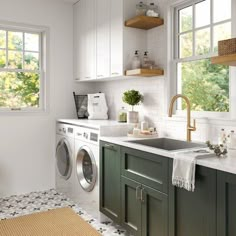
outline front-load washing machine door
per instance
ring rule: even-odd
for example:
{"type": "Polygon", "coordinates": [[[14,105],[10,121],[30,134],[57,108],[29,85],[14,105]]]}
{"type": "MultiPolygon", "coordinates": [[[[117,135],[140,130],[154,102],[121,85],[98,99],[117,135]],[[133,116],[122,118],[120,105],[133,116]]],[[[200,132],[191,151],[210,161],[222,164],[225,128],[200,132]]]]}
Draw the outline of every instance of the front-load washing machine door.
{"type": "Polygon", "coordinates": [[[76,164],[77,176],[79,182],[82,188],[87,192],[88,192],[92,191],[96,183],[97,179],[97,168],[95,159],[93,154],[89,147],[85,146],[82,146],[79,150],[77,154],[76,164]]]}
{"type": "Polygon", "coordinates": [[[58,142],[56,150],[56,161],[58,172],[62,178],[63,178],[66,180],[70,178],[72,170],[72,162],[71,151],[69,143],[65,138],[63,138],[58,142]]]}

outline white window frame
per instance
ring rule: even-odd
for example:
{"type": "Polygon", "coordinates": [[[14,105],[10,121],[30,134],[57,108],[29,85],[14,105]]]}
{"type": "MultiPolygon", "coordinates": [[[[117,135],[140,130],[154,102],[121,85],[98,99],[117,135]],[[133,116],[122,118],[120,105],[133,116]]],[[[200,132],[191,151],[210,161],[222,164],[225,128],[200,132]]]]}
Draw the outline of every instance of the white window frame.
{"type": "MultiPolygon", "coordinates": [[[[177,16],[178,11],[189,6],[196,4],[204,0],[180,0],[170,6],[170,10],[172,22],[171,31],[171,35],[172,41],[171,39],[170,45],[172,49],[171,57],[171,61],[170,65],[172,81],[169,81],[169,87],[170,85],[169,92],[170,96],[169,99],[177,93],[177,89],[178,83],[177,84],[178,77],[177,72],[178,74],[178,63],[184,62],[195,61],[203,59],[208,59],[214,56],[217,56],[218,53],[212,52],[214,39],[211,36],[210,53],[206,55],[195,56],[190,57],[186,58],[178,58],[178,42],[177,38],[178,32],[178,24],[179,24],[177,16]]],[[[232,89],[232,81],[236,86],[236,82],[233,81],[236,80],[235,69],[230,66],[229,74],[230,108],[230,112],[213,112],[205,111],[201,112],[195,111],[192,112],[193,116],[197,118],[232,119],[236,119],[236,108],[234,108],[236,105],[236,93],[235,89],[232,89]]],[[[236,23],[236,14],[233,10],[236,6],[236,2],[232,0],[231,10],[232,9],[231,19],[226,20],[215,23],[213,21],[213,0],[209,0],[211,1],[211,18],[210,25],[205,26],[197,28],[192,27],[194,28],[190,31],[194,32],[193,39],[195,41],[194,37],[196,30],[202,29],[210,27],[211,35],[213,35],[213,28],[215,25],[219,25],[224,23],[231,22],[231,26],[232,36],[236,36],[236,31],[234,27],[236,23]]],[[[177,104],[175,110],[175,115],[181,117],[186,116],[186,111],[181,110],[177,110],[177,104]]],[[[195,5],[192,10],[195,17],[195,5]]],[[[195,45],[193,42],[193,55],[194,55],[195,45]]],[[[195,22],[193,16],[193,27],[195,22]]],[[[177,101],[181,103],[181,100],[177,101]]]]}
{"type": "MultiPolygon", "coordinates": [[[[49,29],[46,27],[37,26],[8,22],[4,21],[0,21],[0,30],[16,32],[28,33],[37,34],[39,35],[39,68],[38,70],[16,69],[4,68],[0,68],[0,72],[4,71],[5,72],[25,72],[38,73],[40,82],[39,99],[39,107],[29,107],[21,108],[23,107],[11,108],[0,108],[0,115],[7,114],[26,114],[30,113],[34,114],[40,113],[44,113],[48,112],[49,102],[47,98],[48,85],[48,81],[46,81],[46,75],[48,76],[48,72],[46,73],[46,67],[48,67],[48,47],[49,29]]],[[[30,52],[30,50],[25,50],[24,45],[24,37],[23,40],[23,49],[17,51],[20,51],[24,54],[25,51],[30,52]]],[[[6,54],[6,65],[8,65],[8,58],[6,54]]],[[[24,64],[24,55],[22,59],[24,64]]],[[[7,47],[6,50],[11,51],[7,47]]],[[[8,37],[7,39],[6,46],[8,42],[8,37]]],[[[26,34],[23,34],[23,38],[24,36],[26,34]]],[[[12,51],[16,51],[18,50],[14,50],[12,51]]]]}

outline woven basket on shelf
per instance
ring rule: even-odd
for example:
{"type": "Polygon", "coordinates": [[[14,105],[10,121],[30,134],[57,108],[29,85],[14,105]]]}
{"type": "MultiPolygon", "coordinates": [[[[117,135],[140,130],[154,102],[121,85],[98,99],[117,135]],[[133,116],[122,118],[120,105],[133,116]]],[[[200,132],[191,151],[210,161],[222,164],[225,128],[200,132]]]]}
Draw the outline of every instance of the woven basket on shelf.
{"type": "Polygon", "coordinates": [[[219,56],[227,55],[232,54],[236,54],[236,38],[231,38],[233,39],[223,40],[218,42],[218,50],[219,56]]]}

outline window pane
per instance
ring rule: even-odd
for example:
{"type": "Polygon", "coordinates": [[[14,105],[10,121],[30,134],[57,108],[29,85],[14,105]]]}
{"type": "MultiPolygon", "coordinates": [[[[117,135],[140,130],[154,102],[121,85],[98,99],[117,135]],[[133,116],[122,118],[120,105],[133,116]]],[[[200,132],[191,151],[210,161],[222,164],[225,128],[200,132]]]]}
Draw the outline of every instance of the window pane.
{"type": "Polygon", "coordinates": [[[0,72],[0,107],[3,108],[15,108],[22,107],[20,108],[31,107],[39,107],[39,90],[40,86],[39,79],[39,74],[33,73],[20,73],[4,72],[0,72]]]}
{"type": "Polygon", "coordinates": [[[39,49],[39,35],[37,34],[33,34],[25,33],[25,50],[28,51],[37,51],[38,53],[39,49]]]}
{"type": "Polygon", "coordinates": [[[196,5],[195,7],[196,13],[195,26],[196,28],[205,26],[210,24],[210,0],[206,0],[201,2],[197,4],[196,5]]]}
{"type": "Polygon", "coordinates": [[[37,53],[25,53],[24,60],[24,69],[31,70],[38,70],[39,68],[39,54],[37,53]]]}
{"type": "Polygon", "coordinates": [[[12,50],[22,50],[23,48],[23,33],[21,32],[8,32],[8,48],[12,50]]]}
{"type": "Polygon", "coordinates": [[[8,65],[10,69],[22,69],[22,52],[16,51],[8,51],[8,65]]]}
{"type": "Polygon", "coordinates": [[[192,33],[185,33],[187,34],[180,35],[179,44],[180,44],[179,47],[180,58],[183,58],[192,56],[193,42],[192,44],[193,38],[192,33]]]}
{"type": "Polygon", "coordinates": [[[6,51],[4,50],[0,50],[0,68],[4,68],[6,65],[6,51]]]}
{"type": "Polygon", "coordinates": [[[0,30],[0,48],[6,48],[6,31],[0,30]]]}
{"type": "Polygon", "coordinates": [[[213,8],[214,14],[214,22],[218,22],[232,18],[231,17],[231,0],[213,0],[214,10],[213,8]]]}
{"type": "Polygon", "coordinates": [[[231,38],[231,23],[229,23],[231,22],[215,26],[214,29],[214,51],[217,52],[218,50],[218,41],[231,38]]]}
{"type": "Polygon", "coordinates": [[[185,8],[179,11],[179,30],[180,32],[184,32],[187,31],[192,30],[192,26],[193,18],[192,13],[193,15],[193,10],[192,6],[185,8]]]}
{"type": "MultiPolygon", "coordinates": [[[[199,60],[197,61],[180,63],[178,67],[179,68],[178,75],[179,76],[178,81],[182,84],[178,85],[180,91],[183,95],[187,96],[190,100],[193,111],[201,111],[224,112],[229,112],[229,67],[224,66],[220,65],[212,65],[209,59],[205,59],[203,60],[199,60]]],[[[186,109],[186,105],[183,101],[177,109],[186,109]]]]}
{"type": "Polygon", "coordinates": [[[205,28],[207,29],[204,29],[196,31],[196,47],[195,51],[196,55],[202,55],[206,54],[210,52],[210,28],[205,28]]]}

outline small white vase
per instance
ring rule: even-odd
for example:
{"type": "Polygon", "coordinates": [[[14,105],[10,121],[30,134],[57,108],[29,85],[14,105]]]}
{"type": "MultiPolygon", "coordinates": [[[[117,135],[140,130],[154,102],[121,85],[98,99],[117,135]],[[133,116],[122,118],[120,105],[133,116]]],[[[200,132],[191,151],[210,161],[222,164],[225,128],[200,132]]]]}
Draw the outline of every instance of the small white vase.
{"type": "Polygon", "coordinates": [[[127,123],[138,123],[139,121],[139,113],[134,111],[129,111],[127,114],[127,123]]]}

